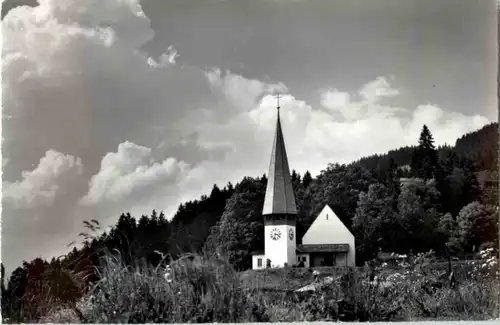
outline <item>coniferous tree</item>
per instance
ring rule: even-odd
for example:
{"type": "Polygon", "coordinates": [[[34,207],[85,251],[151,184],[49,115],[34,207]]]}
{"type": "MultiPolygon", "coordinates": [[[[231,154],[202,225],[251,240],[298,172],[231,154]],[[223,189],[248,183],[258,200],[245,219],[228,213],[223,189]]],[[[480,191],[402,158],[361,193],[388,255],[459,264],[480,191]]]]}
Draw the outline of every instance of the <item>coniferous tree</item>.
{"type": "Polygon", "coordinates": [[[412,158],[411,167],[413,176],[426,180],[434,178],[437,176],[438,168],[438,154],[436,149],[434,145],[434,140],[432,135],[430,131],[426,125],[424,125],[421,132],[417,148],[416,147],[412,158]]]}
{"type": "Polygon", "coordinates": [[[311,183],[312,181],[312,177],[309,171],[306,171],[303,177],[302,181],[303,187],[307,189],[311,183]]]}

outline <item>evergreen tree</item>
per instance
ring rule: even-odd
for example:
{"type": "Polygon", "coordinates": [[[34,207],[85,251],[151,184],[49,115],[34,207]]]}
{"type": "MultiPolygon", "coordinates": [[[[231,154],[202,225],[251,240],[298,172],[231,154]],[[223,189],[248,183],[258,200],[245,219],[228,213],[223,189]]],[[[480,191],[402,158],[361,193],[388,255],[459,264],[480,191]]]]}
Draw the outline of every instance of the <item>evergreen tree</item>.
{"type": "Polygon", "coordinates": [[[411,167],[413,176],[426,180],[431,179],[436,177],[438,170],[438,154],[436,149],[435,149],[433,136],[430,131],[426,125],[424,125],[421,132],[417,148],[415,148],[412,158],[411,167]]]}
{"type": "Polygon", "coordinates": [[[302,182],[304,188],[307,189],[311,183],[312,181],[312,177],[309,171],[306,171],[303,177],[302,182]]]}

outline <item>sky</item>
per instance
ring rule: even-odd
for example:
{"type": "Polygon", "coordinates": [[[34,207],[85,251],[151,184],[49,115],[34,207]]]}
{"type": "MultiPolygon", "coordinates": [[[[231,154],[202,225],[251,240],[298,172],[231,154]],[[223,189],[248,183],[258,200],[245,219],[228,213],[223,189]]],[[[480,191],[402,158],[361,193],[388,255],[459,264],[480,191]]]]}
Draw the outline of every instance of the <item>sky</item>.
{"type": "Polygon", "coordinates": [[[22,260],[63,255],[82,228],[82,221],[95,218],[105,226],[113,225],[123,211],[139,216],[157,209],[172,217],[180,203],[209,193],[214,183],[223,186],[247,176],[267,174],[276,120],[276,93],[282,93],[280,113],[291,169],[316,175],[330,163],[347,163],[368,155],[415,144],[423,124],[427,124],[439,144],[453,144],[459,136],[497,120],[497,32],[495,0],[408,0],[344,1],[330,0],[290,1],[268,0],[243,1],[147,0],[40,0],[38,6],[16,6],[30,1],[6,1],[12,8],[2,16],[2,119],[3,135],[2,260],[8,271],[18,266],[22,260]]]}

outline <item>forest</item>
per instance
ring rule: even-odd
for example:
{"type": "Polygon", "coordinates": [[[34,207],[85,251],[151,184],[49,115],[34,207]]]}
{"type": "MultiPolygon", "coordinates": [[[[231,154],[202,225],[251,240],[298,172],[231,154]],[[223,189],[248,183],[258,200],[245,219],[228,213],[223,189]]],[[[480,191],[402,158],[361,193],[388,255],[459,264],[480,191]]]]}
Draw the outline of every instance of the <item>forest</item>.
{"type": "MultiPolygon", "coordinates": [[[[314,178],[308,171],[302,175],[293,170],[292,177],[298,208],[297,237],[299,241],[324,205],[328,204],[357,238],[356,264],[362,266],[380,251],[404,254],[434,251],[440,257],[451,256],[463,258],[487,248],[498,249],[498,170],[497,163],[498,141],[498,123],[493,123],[457,139],[454,146],[436,147],[431,130],[424,125],[415,145],[394,150],[382,155],[375,155],[344,165],[331,163],[314,178]]],[[[114,227],[108,232],[101,231],[98,220],[90,219],[84,223],[87,231],[80,234],[82,245],[69,250],[66,256],[49,260],[35,259],[16,268],[8,280],[2,264],[2,315],[13,320],[22,321],[33,319],[48,296],[60,303],[70,302],[83,296],[90,285],[100,280],[102,257],[110,252],[119,251],[126,265],[150,264],[155,265],[163,260],[172,261],[187,253],[224,254],[235,270],[242,271],[251,268],[251,252],[263,249],[263,222],[261,214],[267,180],[266,175],[256,177],[246,177],[236,184],[229,183],[224,186],[213,185],[211,192],[195,200],[182,203],[172,218],[154,210],[149,215],[133,216],[126,212],[120,215],[114,227]]]]}

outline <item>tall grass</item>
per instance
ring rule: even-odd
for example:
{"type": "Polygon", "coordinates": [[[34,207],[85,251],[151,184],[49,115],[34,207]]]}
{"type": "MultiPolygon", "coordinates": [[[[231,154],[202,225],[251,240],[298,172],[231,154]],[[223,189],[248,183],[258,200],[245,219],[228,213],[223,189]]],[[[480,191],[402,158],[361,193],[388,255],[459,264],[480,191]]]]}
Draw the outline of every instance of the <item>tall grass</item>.
{"type": "Polygon", "coordinates": [[[169,265],[159,265],[155,266],[144,263],[128,267],[124,265],[119,253],[105,255],[100,276],[101,280],[92,288],[79,307],[83,316],[82,322],[99,323],[140,323],[217,322],[266,321],[265,315],[240,286],[238,276],[228,262],[222,258],[194,255],[186,256],[169,265]],[[166,278],[169,268],[171,276],[166,278]]]}
{"type": "MultiPolygon", "coordinates": [[[[47,322],[124,323],[232,322],[323,321],[327,320],[356,321],[424,320],[433,319],[460,320],[475,320],[492,319],[498,317],[498,284],[492,280],[490,272],[465,272],[453,283],[442,277],[437,270],[407,268],[407,270],[380,272],[377,281],[370,283],[366,273],[353,269],[343,274],[333,275],[333,282],[321,285],[313,293],[301,293],[245,288],[240,275],[231,266],[226,259],[217,256],[199,255],[188,255],[168,265],[162,262],[158,265],[142,263],[127,267],[118,252],[105,254],[101,268],[100,279],[77,305],[75,309],[82,313],[78,316],[66,310],[56,310],[40,321],[47,322]]],[[[284,273],[291,277],[301,272],[290,270],[284,273]]],[[[260,272],[276,273],[276,270],[265,270],[260,272]]]]}

